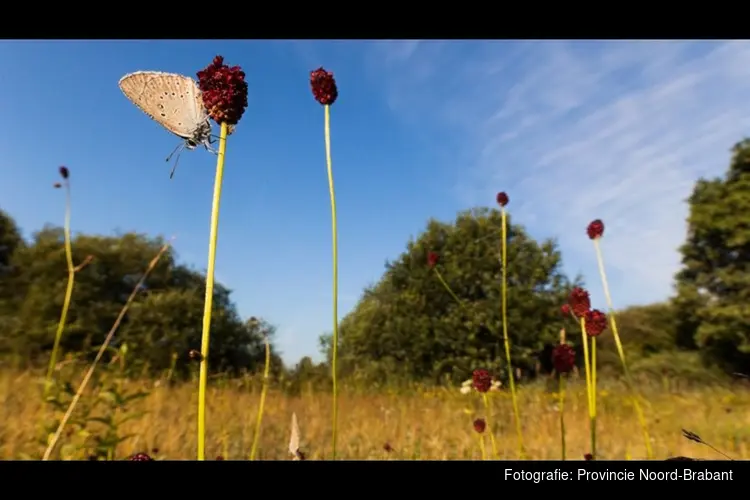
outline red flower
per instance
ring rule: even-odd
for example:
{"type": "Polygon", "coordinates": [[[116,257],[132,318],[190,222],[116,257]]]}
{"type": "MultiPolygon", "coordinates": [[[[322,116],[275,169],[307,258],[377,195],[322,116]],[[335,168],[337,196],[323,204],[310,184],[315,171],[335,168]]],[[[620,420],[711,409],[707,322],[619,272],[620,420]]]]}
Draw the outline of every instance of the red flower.
{"type": "Polygon", "coordinates": [[[574,287],[569,296],[569,304],[574,314],[579,318],[584,317],[587,311],[589,311],[591,306],[589,294],[585,289],[578,287],[574,287]]]}
{"type": "Polygon", "coordinates": [[[223,456],[221,455],[217,455],[219,456],[216,456],[215,460],[219,461],[223,461],[225,460],[223,456]]]}
{"type": "Polygon", "coordinates": [[[245,74],[239,66],[230,67],[224,63],[223,57],[217,55],[211,64],[197,73],[199,86],[201,90],[204,104],[212,119],[218,123],[226,123],[231,126],[237,124],[241,118],[247,106],[248,86],[245,80],[245,74]]]}
{"type": "Polygon", "coordinates": [[[428,267],[433,268],[436,266],[439,260],[439,256],[437,253],[433,252],[429,252],[427,258],[428,267]]]}
{"type": "Polygon", "coordinates": [[[559,344],[552,350],[552,361],[556,372],[560,374],[567,373],[573,370],[575,363],[575,351],[569,344],[559,344]]]}
{"type": "Polygon", "coordinates": [[[601,334],[607,327],[607,315],[600,311],[595,309],[591,311],[587,311],[585,318],[585,329],[588,336],[595,337],[601,334]]]}
{"type": "Polygon", "coordinates": [[[594,240],[603,237],[604,227],[603,221],[598,219],[593,221],[588,225],[587,229],[587,233],[590,239],[594,240]]]}
{"type": "Polygon", "coordinates": [[[62,178],[67,180],[69,177],[69,170],[68,168],[64,166],[60,166],[59,168],[59,172],[62,178]]]}
{"type": "Polygon", "coordinates": [[[483,433],[486,429],[486,420],[482,418],[479,418],[474,420],[473,424],[474,430],[478,433],[483,433]]]}
{"type": "Polygon", "coordinates": [[[504,192],[498,192],[496,196],[496,200],[498,204],[502,207],[504,207],[509,203],[509,199],[508,195],[504,192]]]}
{"type": "Polygon", "coordinates": [[[489,391],[491,387],[492,383],[492,376],[487,370],[483,369],[478,369],[473,372],[472,377],[472,383],[474,387],[477,391],[481,393],[485,393],[489,391]]]}
{"type": "Polygon", "coordinates": [[[585,453],[587,454],[584,454],[584,459],[587,461],[592,461],[593,459],[593,455],[589,453],[585,453]]]}
{"type": "Polygon", "coordinates": [[[338,96],[337,86],[332,72],[327,71],[321,67],[310,72],[310,82],[314,98],[322,105],[332,105],[336,100],[338,96]]]}
{"type": "Polygon", "coordinates": [[[153,457],[152,459],[147,453],[137,453],[129,458],[129,461],[153,461],[153,457]]]}
{"type": "Polygon", "coordinates": [[[561,312],[563,316],[569,316],[571,312],[571,309],[569,304],[563,304],[560,309],[561,312]]]}

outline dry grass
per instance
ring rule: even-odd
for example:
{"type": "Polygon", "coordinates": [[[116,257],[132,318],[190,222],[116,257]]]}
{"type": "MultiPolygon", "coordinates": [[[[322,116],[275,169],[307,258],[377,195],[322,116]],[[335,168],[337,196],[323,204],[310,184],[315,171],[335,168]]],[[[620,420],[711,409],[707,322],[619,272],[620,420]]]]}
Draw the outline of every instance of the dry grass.
{"type": "MultiPolygon", "coordinates": [[[[341,395],[339,459],[479,459],[477,440],[472,428],[472,419],[485,415],[478,394],[464,395],[445,389],[367,395],[344,389],[341,395]],[[390,454],[383,450],[387,442],[395,449],[390,454]]],[[[685,388],[673,380],[641,386],[648,403],[645,408],[657,460],[680,454],[700,458],[722,458],[709,449],[682,438],[680,428],[689,429],[735,458],[750,458],[750,392],[746,386],[685,388]]],[[[150,387],[151,394],[133,409],[146,411],[147,415],[123,425],[122,433],[135,435],[119,446],[118,457],[158,447],[158,459],[194,459],[196,455],[196,385],[192,383],[173,386],[151,382],[127,382],[150,387]]],[[[300,423],[303,450],[311,460],[330,456],[330,395],[310,391],[297,398],[272,390],[268,395],[258,459],[289,459],[287,447],[292,412],[296,412],[300,423]]],[[[259,392],[249,380],[232,380],[215,383],[208,391],[207,458],[221,455],[228,459],[247,459],[251,450],[259,392]]],[[[0,460],[40,454],[38,440],[41,420],[47,410],[41,406],[39,373],[5,371],[0,374],[0,404],[4,411],[0,433],[0,460]]],[[[600,459],[636,459],[646,457],[640,429],[623,387],[608,386],[604,380],[599,395],[600,459]]],[[[560,459],[558,424],[555,396],[542,383],[520,388],[519,400],[528,455],[534,459],[560,459]]],[[[588,450],[588,426],[584,383],[572,382],[566,400],[566,418],[569,459],[580,459],[588,450]]],[[[510,394],[493,392],[494,422],[501,458],[516,459],[516,447],[510,394]]]]}

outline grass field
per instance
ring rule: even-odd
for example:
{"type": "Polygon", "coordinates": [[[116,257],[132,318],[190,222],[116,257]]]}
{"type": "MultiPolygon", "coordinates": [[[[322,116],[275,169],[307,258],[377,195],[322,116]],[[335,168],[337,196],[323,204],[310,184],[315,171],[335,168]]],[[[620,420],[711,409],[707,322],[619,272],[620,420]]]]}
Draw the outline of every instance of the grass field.
{"type": "MultiPolygon", "coordinates": [[[[506,391],[492,392],[493,415],[486,415],[477,394],[462,395],[457,389],[418,390],[370,394],[343,389],[340,401],[339,459],[480,459],[478,436],[471,427],[474,417],[487,417],[496,435],[500,458],[516,459],[516,442],[510,398],[506,391]],[[387,442],[394,451],[384,451],[387,442]]],[[[712,459],[724,459],[708,447],[686,440],[680,432],[684,427],[734,458],[750,459],[750,390],[743,384],[694,388],[671,379],[641,385],[656,459],[679,455],[712,459]]],[[[147,413],[122,425],[120,435],[133,434],[116,448],[118,459],[137,452],[158,449],[155,459],[195,459],[197,383],[170,385],[150,382],[125,382],[151,391],[128,411],[147,413]]],[[[296,411],[302,436],[302,449],[310,460],[330,456],[330,395],[308,391],[295,398],[271,389],[267,399],[258,459],[289,459],[288,446],[292,413],[296,411]]],[[[3,410],[0,429],[0,459],[37,458],[43,450],[39,440],[44,418],[52,418],[51,409],[40,402],[40,373],[8,371],[0,373],[0,403],[3,410]]],[[[207,458],[222,455],[226,459],[248,459],[252,443],[259,392],[249,380],[230,380],[213,383],[208,392],[207,458]]],[[[599,459],[633,459],[646,458],[640,429],[624,388],[601,381],[599,393],[599,459]]],[[[533,459],[560,459],[560,432],[556,396],[542,382],[521,388],[519,395],[527,455],[533,459]]],[[[581,460],[588,449],[588,425],[584,382],[570,382],[565,401],[568,459],[581,460]]],[[[67,434],[62,444],[68,443],[68,458],[86,458],[74,447],[83,437],[67,434]]],[[[96,433],[95,423],[87,431],[96,433]]],[[[97,397],[89,392],[87,398],[97,397]]]]}

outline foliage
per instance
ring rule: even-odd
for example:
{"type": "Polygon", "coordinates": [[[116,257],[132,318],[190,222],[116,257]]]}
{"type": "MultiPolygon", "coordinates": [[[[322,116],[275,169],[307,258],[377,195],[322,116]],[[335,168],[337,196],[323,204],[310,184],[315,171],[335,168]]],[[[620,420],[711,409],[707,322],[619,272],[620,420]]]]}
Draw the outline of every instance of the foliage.
{"type": "MultiPolygon", "coordinates": [[[[128,353],[127,345],[122,345],[114,354],[112,361],[95,372],[95,380],[65,427],[66,442],[56,450],[54,456],[63,459],[114,460],[118,457],[118,447],[127,440],[136,436],[123,433],[122,428],[128,422],[142,418],[146,412],[133,410],[134,403],[149,396],[150,392],[136,385],[127,383],[125,378],[128,353]]],[[[65,363],[57,370],[52,389],[44,401],[51,411],[45,424],[43,434],[39,441],[42,452],[47,446],[48,440],[55,433],[77,390],[77,375],[81,368],[79,361],[70,355],[65,363]]]]}
{"type": "Polygon", "coordinates": [[[674,301],[678,311],[678,340],[682,345],[699,347],[704,361],[717,365],[729,372],[750,373],[750,138],[735,144],[730,165],[724,177],[710,180],[702,179],[697,182],[689,199],[688,237],[681,249],[683,267],[676,277],[678,294],[674,301]]]}
{"type": "MultiPolygon", "coordinates": [[[[386,271],[380,282],[366,290],[356,307],[341,323],[341,347],[342,371],[377,380],[398,377],[437,382],[446,379],[457,381],[466,379],[474,368],[487,368],[500,375],[505,364],[502,343],[502,320],[499,306],[501,272],[500,253],[500,214],[497,210],[477,209],[459,214],[453,224],[430,220],[425,231],[415,240],[409,242],[406,251],[394,262],[386,264],[386,271]],[[440,255],[440,273],[460,300],[460,305],[446,291],[427,264],[427,254],[431,251],[440,255]]],[[[509,224],[508,246],[509,326],[513,365],[530,372],[536,363],[535,354],[547,343],[556,341],[561,323],[559,308],[573,284],[561,272],[561,256],[554,241],[535,242],[521,226],[509,224]]]]}
{"type": "MultiPolygon", "coordinates": [[[[670,302],[663,302],[640,306],[631,306],[616,313],[618,327],[623,333],[622,341],[624,349],[630,359],[634,361],[665,352],[674,351],[676,343],[676,321],[674,308],[670,302]]],[[[598,337],[597,344],[597,363],[603,367],[610,367],[618,372],[622,371],[612,334],[606,333],[598,337]]]]}
{"type": "MultiPolygon", "coordinates": [[[[128,344],[130,361],[128,371],[158,373],[171,368],[175,374],[187,374],[189,366],[188,350],[200,348],[201,321],[205,289],[204,279],[201,274],[176,262],[171,250],[157,264],[116,335],[114,346],[128,344]]],[[[0,354],[33,363],[46,361],[51,348],[64,294],[66,274],[62,229],[48,226],[33,235],[32,241],[26,245],[16,244],[9,263],[14,272],[4,277],[0,289],[0,354]],[[1,293],[11,288],[14,293],[1,293]]],[[[61,345],[63,352],[91,352],[100,345],[149,262],[164,243],[161,239],[134,233],[113,236],[77,235],[73,241],[74,262],[79,262],[92,255],[91,263],[78,273],[70,310],[61,345]]],[[[209,361],[212,372],[262,371],[264,355],[263,333],[273,336],[274,328],[264,321],[244,322],[231,300],[229,290],[217,283],[214,290],[212,328],[214,335],[209,361]]],[[[12,241],[11,235],[19,233],[10,219],[0,214],[1,239],[12,241]]],[[[275,354],[274,359],[278,370],[279,358],[275,354]]]]}

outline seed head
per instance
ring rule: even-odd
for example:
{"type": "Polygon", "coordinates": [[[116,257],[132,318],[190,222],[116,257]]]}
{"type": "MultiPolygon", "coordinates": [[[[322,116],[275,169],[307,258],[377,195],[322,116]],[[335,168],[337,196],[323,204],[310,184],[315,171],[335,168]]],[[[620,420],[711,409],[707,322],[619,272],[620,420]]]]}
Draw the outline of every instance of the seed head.
{"type": "Polygon", "coordinates": [[[484,433],[486,429],[486,420],[482,418],[478,418],[474,420],[473,425],[475,431],[480,434],[484,433]]]}
{"type": "Polygon", "coordinates": [[[502,207],[504,207],[509,203],[509,199],[508,195],[504,192],[498,192],[496,196],[496,200],[498,204],[502,207]]]}
{"type": "Polygon", "coordinates": [[[569,296],[569,304],[573,312],[578,318],[585,317],[586,312],[590,310],[591,306],[589,294],[585,289],[578,287],[574,287],[569,296]]]}
{"type": "Polygon", "coordinates": [[[437,264],[439,261],[439,255],[436,253],[432,251],[428,253],[427,259],[428,267],[430,268],[434,268],[437,264]]]}
{"type": "Polygon", "coordinates": [[[134,455],[132,455],[129,459],[129,461],[153,461],[153,458],[146,453],[138,453],[134,455]]]}
{"type": "Polygon", "coordinates": [[[188,356],[190,360],[199,362],[203,360],[203,358],[202,354],[198,351],[194,349],[193,349],[188,352],[188,356]]]}
{"type": "Polygon", "coordinates": [[[472,382],[473,386],[478,392],[483,393],[487,392],[491,389],[492,385],[492,376],[487,370],[483,369],[478,369],[473,371],[472,378],[472,382]]]}
{"type": "Polygon", "coordinates": [[[231,126],[237,124],[241,118],[248,104],[248,86],[245,80],[245,74],[239,66],[230,67],[225,64],[222,56],[217,55],[211,64],[197,73],[199,86],[202,92],[203,102],[211,118],[219,124],[224,122],[231,126]]]}
{"type": "Polygon", "coordinates": [[[68,168],[64,166],[60,166],[59,168],[59,172],[62,178],[66,180],[69,178],[69,170],[68,168]]]}
{"type": "Polygon", "coordinates": [[[62,184],[58,182],[53,184],[53,188],[58,189],[62,187],[62,184]]]}
{"type": "Polygon", "coordinates": [[[603,221],[596,219],[589,224],[587,228],[587,233],[590,239],[594,240],[603,237],[604,227],[603,221]]]}
{"type": "Polygon", "coordinates": [[[573,370],[575,363],[575,351],[569,344],[559,344],[552,350],[552,361],[556,372],[560,374],[568,373],[573,370]]]}
{"type": "Polygon", "coordinates": [[[333,73],[325,70],[325,69],[321,67],[310,72],[310,83],[315,100],[317,101],[322,105],[333,105],[339,95],[333,73]]]}
{"type": "Polygon", "coordinates": [[[591,337],[599,336],[607,327],[607,315],[596,309],[586,312],[585,319],[585,326],[586,334],[591,337]]]}

